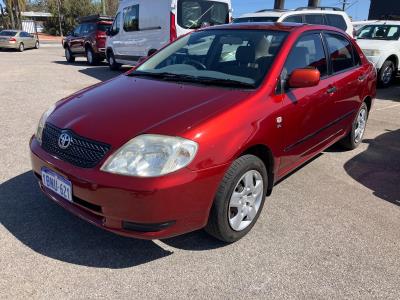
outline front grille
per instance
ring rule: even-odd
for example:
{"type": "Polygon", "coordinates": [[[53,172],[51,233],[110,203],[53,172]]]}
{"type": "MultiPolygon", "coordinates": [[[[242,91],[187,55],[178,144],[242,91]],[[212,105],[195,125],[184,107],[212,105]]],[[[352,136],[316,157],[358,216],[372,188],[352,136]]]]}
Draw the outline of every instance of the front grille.
{"type": "Polygon", "coordinates": [[[61,129],[51,124],[47,123],[43,131],[42,138],[42,147],[48,152],[56,157],[73,165],[84,168],[93,168],[101,161],[110,149],[109,145],[82,137],[67,129],[61,129]],[[59,139],[61,134],[66,133],[71,137],[71,143],[66,149],[62,149],[59,145],[59,139]]]}

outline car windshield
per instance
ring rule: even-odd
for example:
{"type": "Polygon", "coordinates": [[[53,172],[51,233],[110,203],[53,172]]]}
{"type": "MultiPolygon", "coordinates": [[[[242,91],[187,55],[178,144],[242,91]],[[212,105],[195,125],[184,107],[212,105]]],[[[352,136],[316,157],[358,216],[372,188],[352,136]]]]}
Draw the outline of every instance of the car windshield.
{"type": "Polygon", "coordinates": [[[199,84],[228,86],[240,88],[254,88],[258,87],[269,70],[288,32],[278,31],[256,30],[226,30],[214,29],[195,32],[180,39],[159,52],[152,57],[134,71],[127,75],[134,76],[147,76],[163,80],[168,80],[180,82],[185,81],[199,84]]]}
{"type": "Polygon", "coordinates": [[[238,18],[234,19],[233,23],[240,23],[257,22],[278,22],[276,21],[280,18],[276,17],[272,17],[273,16],[269,17],[246,17],[238,18]]]}
{"type": "Polygon", "coordinates": [[[178,25],[186,29],[197,29],[203,26],[216,25],[226,24],[229,23],[229,7],[227,3],[220,2],[214,1],[190,0],[179,0],[178,5],[178,25]]]}
{"type": "Polygon", "coordinates": [[[11,37],[16,36],[17,32],[14,31],[4,30],[0,32],[0,36],[6,36],[11,37]]]}
{"type": "Polygon", "coordinates": [[[369,25],[362,27],[358,32],[357,39],[361,39],[382,40],[398,40],[400,37],[400,25],[369,25]]]}

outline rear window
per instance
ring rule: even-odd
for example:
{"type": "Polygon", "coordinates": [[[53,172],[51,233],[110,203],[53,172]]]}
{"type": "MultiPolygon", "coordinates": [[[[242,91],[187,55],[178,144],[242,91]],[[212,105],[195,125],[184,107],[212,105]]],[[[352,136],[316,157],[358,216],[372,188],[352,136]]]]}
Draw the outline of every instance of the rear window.
{"type": "Polygon", "coordinates": [[[97,26],[97,30],[99,31],[106,32],[111,26],[111,24],[98,23],[97,26]]]}
{"type": "Polygon", "coordinates": [[[325,15],[328,23],[328,25],[335,27],[336,27],[345,31],[347,30],[347,25],[345,21],[342,16],[338,15],[331,14],[327,14],[325,15]]]}
{"type": "Polygon", "coordinates": [[[235,23],[240,23],[257,22],[277,22],[278,18],[279,17],[244,17],[242,18],[237,18],[232,22],[235,23]]]}
{"type": "Polygon", "coordinates": [[[305,23],[312,24],[325,24],[324,18],[322,14],[307,14],[309,15],[305,15],[305,23]]]}
{"type": "Polygon", "coordinates": [[[180,0],[178,3],[178,25],[186,29],[196,29],[206,25],[216,25],[225,24],[229,23],[229,7],[227,3],[225,3],[214,1],[186,0],[180,0]]]}
{"type": "Polygon", "coordinates": [[[4,30],[0,32],[0,35],[3,36],[7,36],[11,37],[16,36],[17,32],[13,31],[10,31],[4,30]]]}
{"type": "Polygon", "coordinates": [[[139,5],[134,5],[124,8],[123,13],[123,27],[126,32],[137,31],[139,30],[139,5]]]}
{"type": "Polygon", "coordinates": [[[353,51],[351,44],[347,39],[340,35],[329,33],[325,34],[328,47],[328,51],[331,59],[332,68],[332,72],[335,73],[343,71],[353,67],[354,66],[353,51]]]}

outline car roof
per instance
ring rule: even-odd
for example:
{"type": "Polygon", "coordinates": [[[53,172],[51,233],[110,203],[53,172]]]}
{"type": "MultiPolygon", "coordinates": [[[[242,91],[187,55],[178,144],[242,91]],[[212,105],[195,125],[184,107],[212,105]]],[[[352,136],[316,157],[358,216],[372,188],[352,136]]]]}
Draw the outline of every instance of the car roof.
{"type": "Polygon", "coordinates": [[[389,20],[387,21],[381,20],[383,21],[376,21],[366,22],[365,25],[400,25],[400,21],[393,21],[389,20]]]}
{"type": "Polygon", "coordinates": [[[300,23],[275,22],[250,22],[248,23],[235,23],[219,25],[205,28],[205,29],[210,30],[216,29],[243,30],[270,30],[291,31],[300,27],[306,26],[306,24],[300,23]]]}

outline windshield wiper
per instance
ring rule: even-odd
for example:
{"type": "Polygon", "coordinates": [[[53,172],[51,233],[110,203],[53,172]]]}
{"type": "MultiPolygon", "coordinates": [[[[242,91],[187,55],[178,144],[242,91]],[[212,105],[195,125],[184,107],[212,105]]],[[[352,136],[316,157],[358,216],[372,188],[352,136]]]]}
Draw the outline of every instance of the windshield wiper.
{"type": "Polygon", "coordinates": [[[166,72],[155,73],[151,72],[133,71],[135,72],[128,73],[127,76],[143,76],[147,77],[158,78],[164,80],[180,81],[198,83],[216,85],[223,86],[238,87],[251,88],[255,88],[255,84],[244,82],[237,80],[216,78],[201,76],[195,76],[184,74],[178,74],[166,72]]]}

